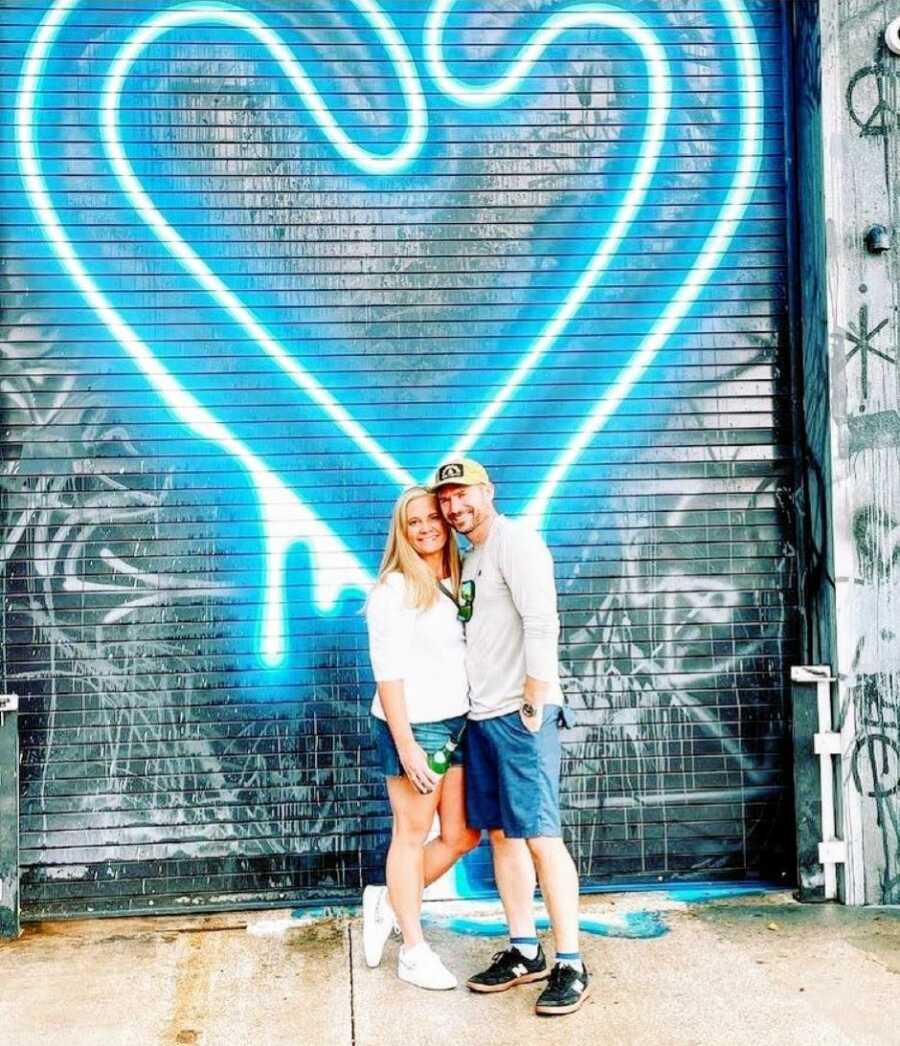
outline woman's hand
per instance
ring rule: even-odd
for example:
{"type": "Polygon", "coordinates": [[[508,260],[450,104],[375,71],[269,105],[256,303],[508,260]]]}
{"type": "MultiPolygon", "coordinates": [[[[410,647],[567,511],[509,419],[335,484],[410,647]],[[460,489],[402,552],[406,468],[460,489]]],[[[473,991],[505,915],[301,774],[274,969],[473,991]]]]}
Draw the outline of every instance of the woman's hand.
{"type": "Polygon", "coordinates": [[[421,794],[428,794],[433,792],[439,780],[438,776],[428,767],[426,754],[419,744],[413,741],[397,749],[403,769],[407,778],[415,789],[421,794]]]}

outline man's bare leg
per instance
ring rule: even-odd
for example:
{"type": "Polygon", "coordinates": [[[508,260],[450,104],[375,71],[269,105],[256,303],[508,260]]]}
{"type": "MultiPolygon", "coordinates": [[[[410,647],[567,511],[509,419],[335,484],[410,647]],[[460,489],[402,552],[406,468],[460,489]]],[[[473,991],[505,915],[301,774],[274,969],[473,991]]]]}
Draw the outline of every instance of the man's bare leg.
{"type": "Polygon", "coordinates": [[[537,837],[527,840],[527,848],[534,862],[553,932],[556,952],[575,953],[579,952],[579,883],[576,867],[562,838],[556,837],[537,837]]]}
{"type": "Polygon", "coordinates": [[[489,834],[492,851],[495,877],[509,928],[510,937],[536,937],[534,911],[534,895],[536,883],[535,867],[525,839],[507,838],[502,829],[491,829],[489,834]]]}

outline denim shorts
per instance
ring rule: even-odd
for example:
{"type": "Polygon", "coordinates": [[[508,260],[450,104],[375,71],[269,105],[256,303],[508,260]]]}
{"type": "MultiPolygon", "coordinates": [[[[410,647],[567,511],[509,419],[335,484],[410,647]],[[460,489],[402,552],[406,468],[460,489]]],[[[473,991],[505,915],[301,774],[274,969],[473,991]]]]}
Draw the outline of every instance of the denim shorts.
{"type": "MultiPolygon", "coordinates": [[[[458,716],[438,721],[410,724],[414,739],[428,755],[441,749],[451,736],[458,737],[466,721],[467,716],[458,716]]],[[[373,715],[373,737],[375,745],[378,767],[385,776],[403,776],[404,772],[400,761],[398,752],[389,728],[386,722],[373,715]]],[[[463,748],[461,744],[451,755],[450,766],[463,766],[463,748]]]]}
{"type": "Polygon", "coordinates": [[[548,704],[544,709],[541,729],[536,734],[529,731],[522,722],[518,711],[485,720],[470,720],[464,739],[466,766],[466,799],[467,821],[470,827],[487,830],[499,828],[510,838],[560,837],[561,831],[559,788],[561,763],[560,724],[560,707],[548,704]]]}

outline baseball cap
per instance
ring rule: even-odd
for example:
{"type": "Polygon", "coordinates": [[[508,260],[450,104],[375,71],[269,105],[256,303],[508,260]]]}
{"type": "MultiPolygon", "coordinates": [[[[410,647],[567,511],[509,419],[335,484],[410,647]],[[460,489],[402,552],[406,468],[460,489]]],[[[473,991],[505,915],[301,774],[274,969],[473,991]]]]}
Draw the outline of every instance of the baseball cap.
{"type": "Polygon", "coordinates": [[[484,467],[479,463],[471,459],[464,458],[443,463],[436,470],[427,485],[427,489],[432,492],[445,485],[459,485],[466,486],[480,484],[486,484],[490,482],[488,474],[484,467]]]}

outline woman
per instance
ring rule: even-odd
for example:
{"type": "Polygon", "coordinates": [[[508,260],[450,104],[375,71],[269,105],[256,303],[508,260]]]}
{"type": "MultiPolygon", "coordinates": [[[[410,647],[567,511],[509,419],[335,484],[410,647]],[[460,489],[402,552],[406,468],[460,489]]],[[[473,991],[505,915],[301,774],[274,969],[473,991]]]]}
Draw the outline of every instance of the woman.
{"type": "Polygon", "coordinates": [[[396,921],[404,938],[397,966],[400,979],[430,989],[453,989],[458,982],[424,940],[419,917],[423,887],[439,878],[457,859],[478,844],[480,833],[466,827],[461,747],[454,750],[449,768],[440,776],[429,769],[427,757],[461,734],[469,704],[464,659],[464,637],[455,600],[459,585],[459,557],[455,538],[441,515],[436,498],[421,487],[406,489],[395,505],[378,579],[366,607],[371,657],[377,689],[371,708],[380,769],[385,775],[393,818],[392,837],[386,864],[387,887],[367,887],[363,896],[363,937],[367,964],[378,966],[385,943],[396,921]],[[440,835],[425,844],[436,811],[440,819],[440,835]]]}

